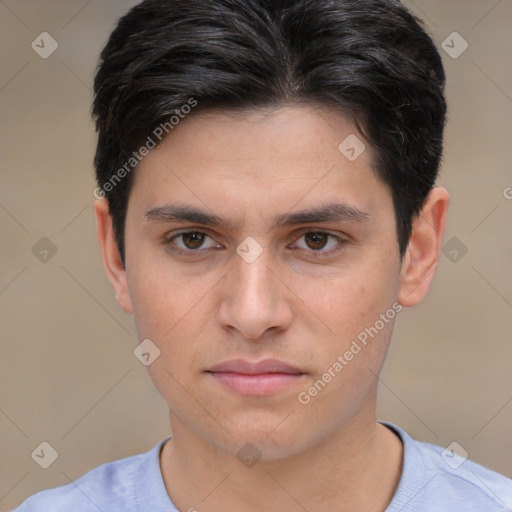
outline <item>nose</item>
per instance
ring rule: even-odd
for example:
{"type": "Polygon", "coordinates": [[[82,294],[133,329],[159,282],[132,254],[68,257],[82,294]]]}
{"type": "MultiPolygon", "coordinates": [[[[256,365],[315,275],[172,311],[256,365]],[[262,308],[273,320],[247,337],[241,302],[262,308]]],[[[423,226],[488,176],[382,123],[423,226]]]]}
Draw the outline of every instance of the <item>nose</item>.
{"type": "Polygon", "coordinates": [[[234,266],[223,281],[222,297],[218,312],[218,322],[225,329],[237,330],[244,339],[255,341],[263,341],[268,333],[286,329],[290,325],[292,318],[289,297],[290,291],[277,276],[278,272],[276,264],[272,262],[272,256],[269,249],[265,249],[252,263],[236,254],[234,258],[234,266]]]}

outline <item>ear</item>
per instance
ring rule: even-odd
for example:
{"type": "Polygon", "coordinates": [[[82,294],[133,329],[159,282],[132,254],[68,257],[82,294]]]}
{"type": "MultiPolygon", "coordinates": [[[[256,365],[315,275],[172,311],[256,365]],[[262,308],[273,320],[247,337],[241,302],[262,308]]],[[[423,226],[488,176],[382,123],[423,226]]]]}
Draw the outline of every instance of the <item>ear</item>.
{"type": "Polygon", "coordinates": [[[129,314],[133,312],[132,306],[127,284],[126,273],[115,238],[112,222],[112,218],[109,212],[108,203],[106,199],[96,199],[94,206],[96,221],[96,230],[104,267],[106,275],[115,291],[117,304],[123,311],[129,314]]]}
{"type": "Polygon", "coordinates": [[[449,194],[444,188],[436,187],[431,190],[419,215],[414,219],[411,236],[402,264],[400,275],[400,284],[398,300],[402,306],[409,307],[418,304],[426,295],[433,279],[440,255],[445,228],[449,201],[449,194]]]}

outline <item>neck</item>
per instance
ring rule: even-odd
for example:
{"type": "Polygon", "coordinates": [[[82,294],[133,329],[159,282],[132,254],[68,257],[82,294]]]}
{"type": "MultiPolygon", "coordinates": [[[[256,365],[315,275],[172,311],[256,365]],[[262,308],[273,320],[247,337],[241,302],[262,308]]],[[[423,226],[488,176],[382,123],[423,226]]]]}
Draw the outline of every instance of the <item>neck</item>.
{"type": "Polygon", "coordinates": [[[399,481],[402,468],[402,446],[398,437],[387,428],[377,423],[375,416],[365,421],[356,416],[340,427],[328,437],[305,451],[283,459],[268,461],[262,459],[252,467],[245,467],[237,457],[220,450],[196,434],[171,415],[173,437],[165,445],[161,455],[161,469],[168,494],[179,510],[213,512],[228,510],[246,511],[263,510],[274,512],[285,510],[314,512],[359,510],[383,512],[391,500],[399,481]]]}

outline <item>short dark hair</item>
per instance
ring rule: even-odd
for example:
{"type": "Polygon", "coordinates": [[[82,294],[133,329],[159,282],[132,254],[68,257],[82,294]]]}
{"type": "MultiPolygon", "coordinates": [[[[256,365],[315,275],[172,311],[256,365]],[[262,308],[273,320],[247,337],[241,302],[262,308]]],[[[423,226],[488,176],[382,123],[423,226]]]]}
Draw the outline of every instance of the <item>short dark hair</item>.
{"type": "Polygon", "coordinates": [[[128,201],[138,149],[157,133],[160,125],[172,130],[171,117],[183,113],[184,105],[195,105],[193,113],[209,109],[244,110],[284,104],[324,104],[338,109],[354,123],[359,133],[375,150],[374,171],[391,189],[395,212],[398,247],[402,258],[410,238],[412,226],[437,178],[443,150],[443,132],[446,120],[445,75],[440,55],[421,21],[395,0],[146,0],[134,7],[120,19],[102,52],[94,83],[93,115],[99,135],[94,162],[100,195],[107,198],[117,243],[124,263],[124,227],[128,201]]]}

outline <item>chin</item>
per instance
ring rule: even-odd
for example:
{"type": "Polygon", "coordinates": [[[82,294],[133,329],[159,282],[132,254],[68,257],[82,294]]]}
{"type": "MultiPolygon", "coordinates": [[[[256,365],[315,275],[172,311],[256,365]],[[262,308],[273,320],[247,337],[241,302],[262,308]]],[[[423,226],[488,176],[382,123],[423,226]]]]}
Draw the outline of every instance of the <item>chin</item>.
{"type": "Polygon", "coordinates": [[[301,445],[305,442],[303,430],[298,428],[298,423],[291,423],[288,428],[285,428],[284,423],[280,425],[279,422],[265,422],[260,420],[259,422],[253,422],[250,426],[241,424],[231,427],[229,430],[233,437],[226,440],[229,446],[223,446],[222,449],[234,456],[243,457],[246,452],[252,453],[263,461],[275,461],[288,458],[304,450],[307,447],[301,445]]]}

